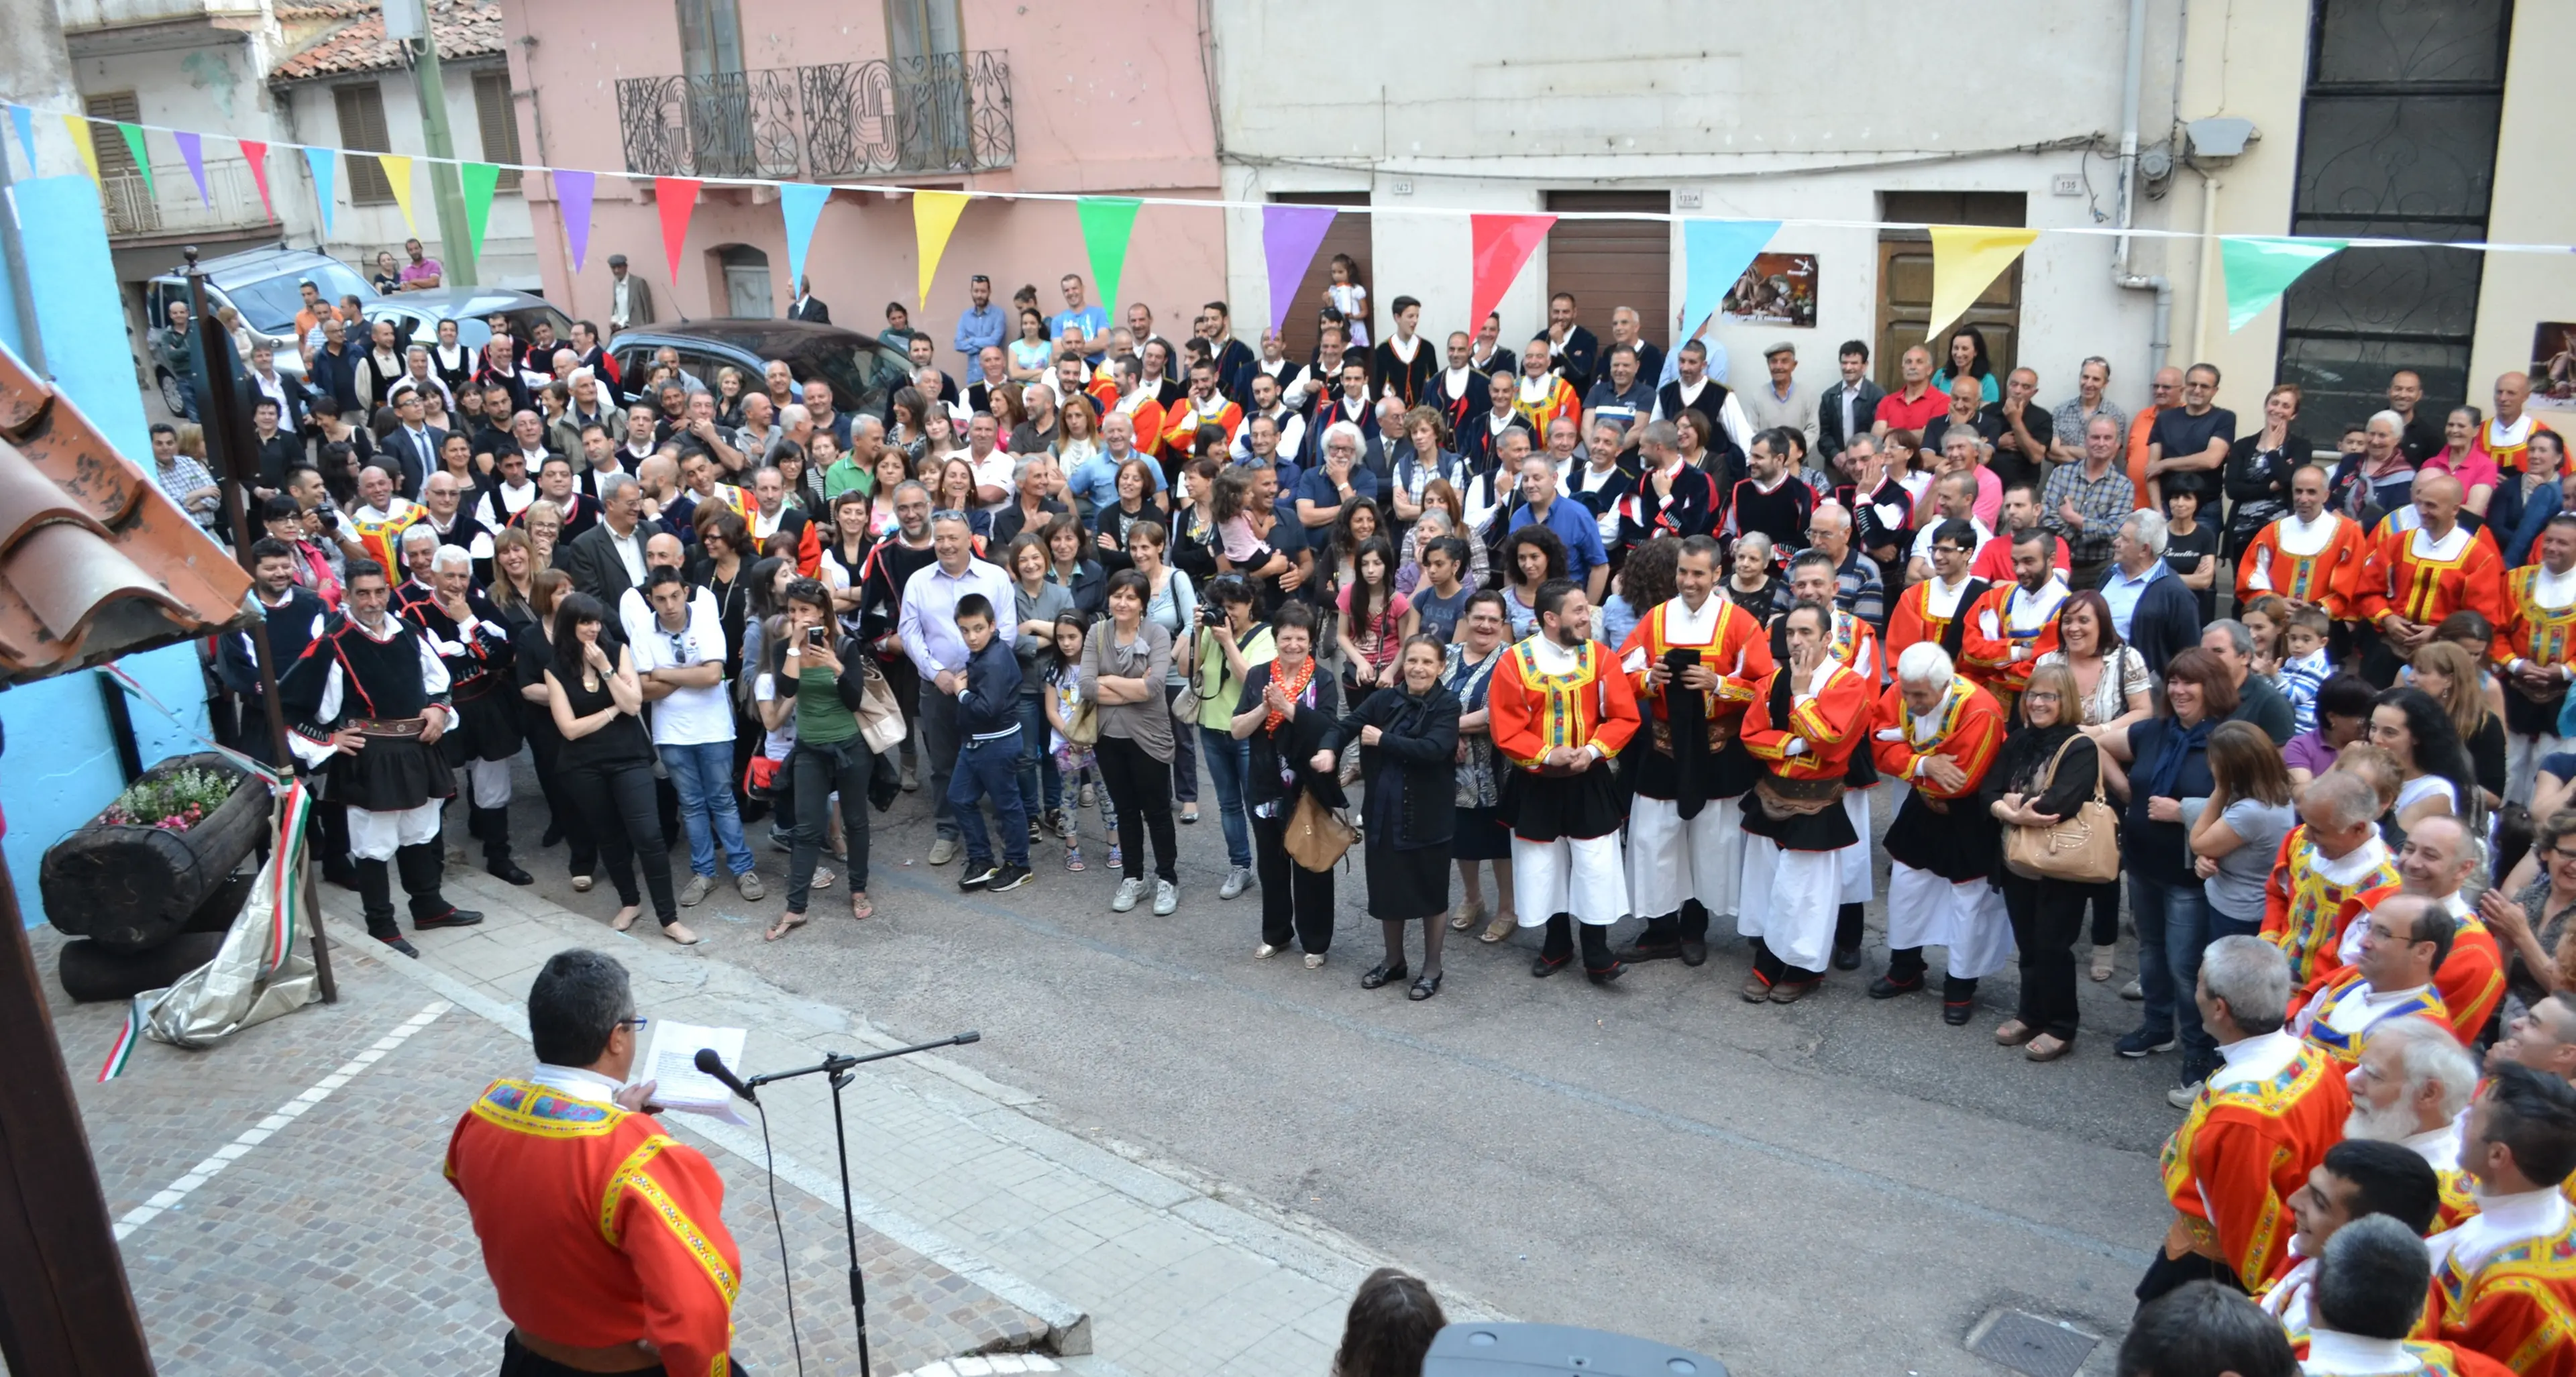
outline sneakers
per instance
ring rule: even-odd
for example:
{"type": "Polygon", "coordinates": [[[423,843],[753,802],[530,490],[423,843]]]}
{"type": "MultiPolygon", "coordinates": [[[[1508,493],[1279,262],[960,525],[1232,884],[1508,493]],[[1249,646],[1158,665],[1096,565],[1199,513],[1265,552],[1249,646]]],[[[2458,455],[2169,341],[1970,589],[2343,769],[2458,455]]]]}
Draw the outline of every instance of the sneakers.
{"type": "Polygon", "coordinates": [[[1152,911],[1156,916],[1167,916],[1173,914],[1177,907],[1177,886],[1171,881],[1157,879],[1152,911]]]}
{"type": "Polygon", "coordinates": [[[744,900],[756,902],[765,899],[766,887],[754,871],[742,871],[733,878],[739,896],[744,900]]]}
{"type": "Polygon", "coordinates": [[[714,887],[715,881],[713,875],[693,874],[678,894],[678,903],[683,907],[692,907],[702,902],[714,887]]]}
{"type": "Polygon", "coordinates": [[[2120,990],[2119,995],[2123,1000],[2134,1001],[2143,1001],[2145,997],[2141,981],[2132,980],[2120,990]]]}
{"type": "Polygon", "coordinates": [[[2178,1044],[2173,1031],[2152,1032],[2142,1027],[2120,1036],[2114,1043],[2114,1049],[2122,1058],[2139,1059],[2155,1054],[2174,1051],[2178,1044]]]}
{"type": "Polygon", "coordinates": [[[768,833],[769,844],[774,851],[792,854],[793,846],[792,838],[781,829],[773,826],[768,833]]]}
{"type": "Polygon", "coordinates": [[[914,766],[907,764],[902,769],[900,780],[901,791],[906,793],[917,792],[919,788],[918,776],[914,766]]]}
{"type": "Polygon", "coordinates": [[[1231,868],[1217,896],[1222,900],[1231,900],[1238,897],[1254,884],[1253,873],[1249,867],[1236,866],[1231,868]]]}
{"type": "Polygon", "coordinates": [[[1026,866],[1006,864],[992,874],[986,887],[987,893],[1004,893],[1018,888],[1028,883],[1033,877],[1032,871],[1026,866]]]}
{"type": "Polygon", "coordinates": [[[958,857],[962,849],[957,839],[944,836],[935,839],[928,855],[928,863],[934,867],[946,865],[958,857]]]}
{"type": "Polygon", "coordinates": [[[1033,846],[1037,845],[1042,838],[1040,821],[1032,817],[1027,823],[1027,841],[1033,846]]]}
{"type": "Polygon", "coordinates": [[[993,882],[1000,873],[1000,868],[989,860],[970,859],[964,867],[958,882],[960,890],[970,891],[984,888],[993,882]]]}
{"type": "Polygon", "coordinates": [[[1125,912],[1130,911],[1139,903],[1145,885],[1141,878],[1128,878],[1122,880],[1110,906],[1113,912],[1125,912]]]}
{"type": "Polygon", "coordinates": [[[2168,1103],[2179,1109],[2189,1109],[2199,1097],[2203,1088],[2203,1081],[2195,1080],[2188,1083],[2176,1086],[2167,1093],[2168,1103]]]}

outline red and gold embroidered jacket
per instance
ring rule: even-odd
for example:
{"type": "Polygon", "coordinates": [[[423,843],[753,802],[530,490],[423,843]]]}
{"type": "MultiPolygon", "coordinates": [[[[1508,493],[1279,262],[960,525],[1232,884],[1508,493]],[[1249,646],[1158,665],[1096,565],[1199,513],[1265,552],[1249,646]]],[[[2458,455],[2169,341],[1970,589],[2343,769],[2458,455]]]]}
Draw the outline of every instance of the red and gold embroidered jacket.
{"type": "Polygon", "coordinates": [[[1163,453],[1185,457],[1194,453],[1197,429],[1203,424],[1215,424],[1223,428],[1229,445],[1245,419],[1242,407],[1220,395],[1204,408],[1186,397],[1168,407],[1159,424],[1163,453]]]}
{"type": "Polygon", "coordinates": [[[1547,675],[1539,670],[1530,640],[1507,647],[1489,688],[1490,728],[1494,746],[1522,769],[1535,770],[1553,748],[1591,746],[1604,758],[1617,756],[1640,727],[1638,704],[1629,678],[1618,670],[1607,647],[1588,639],[1575,649],[1576,666],[1565,674],[1547,675]]]}
{"type": "Polygon", "coordinates": [[[1871,752],[1876,767],[1885,774],[1904,781],[1929,799],[1952,800],[1974,795],[1998,752],[2005,729],[2004,711],[1989,693],[1969,681],[1956,679],[1931,715],[1939,724],[1929,749],[1921,749],[1914,743],[1913,728],[1922,721],[1904,700],[1901,685],[1892,685],[1879,696],[1873,711],[1871,752]],[[1964,773],[1965,780],[1958,788],[1943,788],[1917,774],[1922,763],[1936,756],[1947,759],[1964,773]]]}
{"type": "Polygon", "coordinates": [[[2323,516],[2336,524],[2324,547],[2316,554],[2304,556],[2289,554],[2280,544],[2285,518],[2266,525],[2252,540],[2237,565],[2236,598],[2240,607],[2269,592],[2317,606],[2332,620],[2351,620],[2353,587],[2363,576],[2369,559],[2369,538],[2358,522],[2330,511],[2323,516]]]}
{"type": "Polygon", "coordinates": [[[2490,535],[2483,529],[2462,542],[2457,553],[2445,560],[2419,555],[2415,543],[2419,530],[2398,530],[2388,524],[2373,536],[2369,558],[2355,580],[2350,616],[2376,625],[2393,615],[2427,627],[2464,608],[2479,612],[2494,627],[2509,621],[2504,594],[2504,563],[2490,535]]]}
{"type": "Polygon", "coordinates": [[[2480,433],[2480,441],[2503,474],[2519,474],[2524,468],[2528,447],[2533,434],[2553,429],[2526,410],[2521,420],[2528,423],[2509,427],[2498,417],[2490,416],[2480,433]]]}
{"type": "Polygon", "coordinates": [[[1701,651],[1701,663],[1721,676],[1717,690],[1703,694],[1705,714],[1714,721],[1740,717],[1755,693],[1776,667],[1764,626],[1748,612],[1713,590],[1709,597],[1720,606],[1712,640],[1706,643],[1676,642],[1670,638],[1667,614],[1675,605],[1669,601],[1649,609],[1620,648],[1621,664],[1643,715],[1649,711],[1658,721],[1667,717],[1665,694],[1682,690],[1677,680],[1660,692],[1648,688],[1648,674],[1669,649],[1695,649],[1701,651]]]}
{"type": "Polygon", "coordinates": [[[2308,840],[2302,823],[2284,838],[2266,888],[2266,911],[2260,937],[2281,949],[2288,960],[2294,988],[2308,986],[2342,966],[2338,947],[2347,925],[2400,887],[2400,878],[2386,857],[2348,886],[2337,886],[2318,870],[2328,863],[2308,840]]]}
{"type": "Polygon", "coordinates": [[[2495,623],[2498,629],[2490,650],[2496,664],[2510,666],[2517,659],[2545,667],[2576,666],[2576,602],[2557,609],[2542,608],[2534,599],[2533,589],[2544,567],[2535,563],[2508,572],[2503,590],[2508,619],[2495,623]]]}
{"type": "Polygon", "coordinates": [[[2576,1377],[2576,1218],[2556,1231],[2510,1243],[2470,1270],[2455,1249],[2447,1254],[2435,1277],[2441,1299],[2440,1340],[2458,1349],[2474,1351],[2503,1364],[2519,1377],[2576,1377]]]}
{"type": "Polygon", "coordinates": [[[2012,600],[2020,585],[2008,581],[1991,586],[1968,611],[1959,666],[1964,674],[1982,685],[2017,694],[2025,686],[2038,658],[2059,648],[2059,615],[2068,593],[2062,584],[2054,585],[2057,595],[2038,627],[2018,626],[2012,621],[2012,600]]]}
{"type": "Polygon", "coordinates": [[[1528,421],[1542,449],[1552,421],[1560,416],[1572,419],[1580,426],[1581,404],[1571,385],[1560,376],[1550,375],[1543,397],[1535,400],[1531,396],[1530,380],[1524,375],[1515,378],[1514,409],[1528,421]]]}
{"type": "Polygon", "coordinates": [[[2269,1276],[2283,1256],[2293,1225],[2287,1202],[2332,1145],[2341,1141],[2352,1101],[2341,1067],[2319,1049],[2301,1044],[2279,1071],[2264,1079],[2204,1089],[2162,1151],[2163,1184],[2178,1216],[2165,1248],[2169,1258],[2191,1252],[2218,1260],[2241,1279],[2269,1276]]]}
{"type": "Polygon", "coordinates": [[[1961,660],[1965,652],[1964,619],[1991,585],[1971,578],[1948,616],[1935,616],[1930,610],[1930,594],[1937,580],[1929,578],[1904,590],[1890,612],[1885,642],[1886,653],[1891,664],[1902,656],[1905,650],[1918,643],[1931,642],[1950,652],[1955,663],[1961,660]],[[1960,625],[1961,635],[1955,648],[1947,638],[1952,626],[1960,625]]]}
{"type": "Polygon", "coordinates": [[[1793,680],[1791,708],[1785,720],[1774,722],[1770,709],[1773,684],[1792,670],[1780,667],[1759,687],[1744,720],[1741,738],[1753,754],[1764,762],[1772,774],[1781,778],[1840,779],[1848,775],[1850,755],[1864,744],[1871,710],[1873,685],[1840,661],[1835,661],[1819,692],[1800,700],[1793,680]],[[1792,742],[1804,743],[1794,753],[1789,749],[1792,742]]]}
{"type": "Polygon", "coordinates": [[[732,1308],[740,1287],[740,1255],[721,1218],[723,1183],[704,1156],[664,1134],[655,1119],[516,1079],[494,1082],[457,1123],[446,1158],[444,1173],[468,1207],[501,1308],[515,1326],[539,1338],[577,1348],[613,1348],[643,1339],[658,1347],[664,1369],[675,1377],[727,1377],[732,1308]]]}
{"type": "Polygon", "coordinates": [[[2294,995],[2291,1007],[2292,1025],[2308,1045],[2322,1051],[2347,1068],[2358,1062],[2371,1028],[2389,1019],[2414,1016],[2428,1017],[2449,1026],[2452,1017],[2443,1005],[2437,986],[2429,986],[2409,998],[2394,1003],[2359,1031],[2346,1032],[2333,1028],[2330,1021],[2335,1010],[2347,1000],[2354,999],[2365,982],[2358,968],[2346,966],[2323,978],[2315,988],[2294,995]]]}

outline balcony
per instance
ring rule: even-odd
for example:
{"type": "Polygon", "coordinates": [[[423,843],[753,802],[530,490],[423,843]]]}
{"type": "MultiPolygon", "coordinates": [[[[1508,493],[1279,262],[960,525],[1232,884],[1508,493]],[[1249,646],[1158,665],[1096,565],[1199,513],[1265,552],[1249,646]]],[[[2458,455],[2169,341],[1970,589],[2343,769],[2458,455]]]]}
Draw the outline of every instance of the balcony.
{"type": "Polygon", "coordinates": [[[1002,51],[972,51],[931,56],[703,75],[621,79],[616,83],[624,154],[628,173],[646,176],[745,177],[819,181],[868,175],[962,173],[1009,167],[1015,156],[1008,59],[1002,51]]]}
{"type": "Polygon", "coordinates": [[[148,194],[143,176],[130,169],[106,172],[100,183],[111,238],[222,234],[269,225],[246,160],[209,160],[205,165],[208,199],[200,199],[194,180],[183,164],[153,167],[154,183],[148,194]]]}

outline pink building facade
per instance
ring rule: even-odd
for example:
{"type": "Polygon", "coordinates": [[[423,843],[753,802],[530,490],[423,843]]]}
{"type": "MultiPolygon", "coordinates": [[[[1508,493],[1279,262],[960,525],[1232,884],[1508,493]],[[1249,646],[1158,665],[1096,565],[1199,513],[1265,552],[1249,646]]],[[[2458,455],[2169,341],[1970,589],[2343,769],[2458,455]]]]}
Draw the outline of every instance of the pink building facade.
{"type": "MultiPolygon", "coordinates": [[[[607,319],[610,253],[622,253],[653,289],[656,318],[783,314],[792,296],[783,222],[774,188],[719,185],[725,177],[974,190],[1215,198],[1220,180],[1197,6],[1187,0],[1130,0],[1107,11],[1005,0],[899,0],[855,9],[771,0],[654,0],[609,10],[587,0],[503,0],[522,147],[532,164],[630,174],[599,177],[586,263],[576,273],[549,177],[525,180],[546,294],[576,318],[607,319]],[[666,260],[653,176],[705,178],[675,275],[666,260]]],[[[892,300],[939,343],[942,367],[957,367],[949,345],[974,273],[990,275],[998,307],[1022,284],[1036,284],[1044,311],[1064,309],[1057,283],[1066,272],[1093,276],[1071,201],[976,201],[967,207],[944,254],[926,310],[917,298],[919,265],[909,196],[843,190],[824,207],[804,267],[835,323],[874,333],[892,300]]],[[[1152,307],[1158,334],[1183,336],[1202,302],[1224,296],[1226,233],[1223,212],[1148,205],[1138,215],[1117,303],[1152,307]]]]}

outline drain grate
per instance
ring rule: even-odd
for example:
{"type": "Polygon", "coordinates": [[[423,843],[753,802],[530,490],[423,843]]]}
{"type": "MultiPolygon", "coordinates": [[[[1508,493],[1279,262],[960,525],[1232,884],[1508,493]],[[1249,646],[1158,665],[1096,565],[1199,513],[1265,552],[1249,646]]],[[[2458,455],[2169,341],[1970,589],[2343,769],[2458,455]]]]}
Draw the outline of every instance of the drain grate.
{"type": "Polygon", "coordinates": [[[2014,1309],[1997,1311],[1969,1335],[1967,1348],[1981,1357],[2031,1377],[2074,1377],[2101,1340],[2070,1326],[2014,1309]]]}

